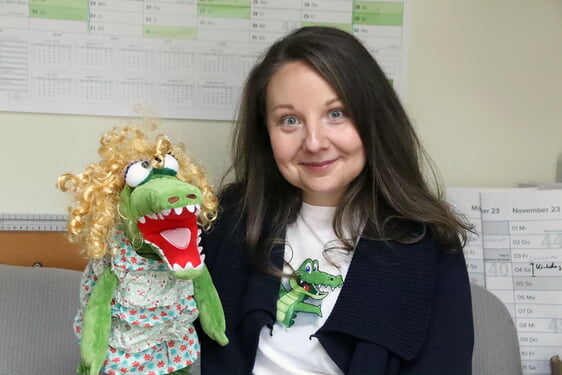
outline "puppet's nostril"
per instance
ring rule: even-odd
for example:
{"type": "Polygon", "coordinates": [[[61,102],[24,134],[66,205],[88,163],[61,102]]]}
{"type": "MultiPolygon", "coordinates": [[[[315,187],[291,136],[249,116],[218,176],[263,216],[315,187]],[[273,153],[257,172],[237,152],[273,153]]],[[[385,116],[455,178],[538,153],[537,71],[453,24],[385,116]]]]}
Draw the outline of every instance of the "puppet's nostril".
{"type": "Polygon", "coordinates": [[[196,199],[197,197],[197,195],[195,194],[189,194],[185,196],[189,199],[196,199]]]}
{"type": "Polygon", "coordinates": [[[168,202],[172,204],[178,201],[179,199],[180,198],[175,196],[173,197],[168,198],[168,202]]]}

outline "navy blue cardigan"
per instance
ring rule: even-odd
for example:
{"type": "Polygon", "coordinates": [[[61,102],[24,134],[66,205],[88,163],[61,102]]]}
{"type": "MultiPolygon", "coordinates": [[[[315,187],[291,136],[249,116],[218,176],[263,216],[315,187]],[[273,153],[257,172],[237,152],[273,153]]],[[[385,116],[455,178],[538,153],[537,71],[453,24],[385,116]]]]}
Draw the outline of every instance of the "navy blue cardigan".
{"type": "MultiPolygon", "coordinates": [[[[473,325],[469,281],[462,252],[451,253],[438,248],[429,234],[418,243],[408,245],[360,238],[343,287],[334,309],[323,326],[315,334],[329,355],[346,375],[470,375],[473,344],[473,325]]],[[[231,343],[222,348],[199,330],[202,348],[201,363],[202,375],[251,375],[257,349],[259,333],[263,326],[272,326],[276,316],[276,302],[279,292],[280,280],[257,269],[250,260],[244,245],[245,226],[239,216],[228,210],[222,212],[213,229],[203,237],[207,265],[222,301],[227,323],[227,335],[231,343]]],[[[273,260],[279,267],[282,263],[282,244],[273,260]]]]}

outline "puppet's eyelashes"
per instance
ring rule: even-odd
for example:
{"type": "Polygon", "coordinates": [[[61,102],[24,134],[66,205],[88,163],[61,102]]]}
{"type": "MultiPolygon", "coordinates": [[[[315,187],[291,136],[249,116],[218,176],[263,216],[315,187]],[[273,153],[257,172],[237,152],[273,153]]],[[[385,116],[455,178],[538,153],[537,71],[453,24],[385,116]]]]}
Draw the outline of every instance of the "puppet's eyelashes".
{"type": "Polygon", "coordinates": [[[148,160],[139,160],[128,165],[128,166],[125,172],[125,180],[126,184],[133,188],[136,187],[145,181],[151,174],[152,168],[148,160]]]}
{"type": "Polygon", "coordinates": [[[180,171],[179,170],[179,165],[178,161],[174,156],[170,154],[166,154],[164,160],[164,168],[170,169],[176,172],[180,171]]]}

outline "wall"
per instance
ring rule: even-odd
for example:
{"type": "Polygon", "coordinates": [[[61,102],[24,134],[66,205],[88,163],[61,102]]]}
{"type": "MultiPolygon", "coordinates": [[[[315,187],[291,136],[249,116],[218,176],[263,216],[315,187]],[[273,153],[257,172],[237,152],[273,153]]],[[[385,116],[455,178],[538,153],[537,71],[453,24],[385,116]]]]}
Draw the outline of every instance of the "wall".
{"type": "MultiPolygon", "coordinates": [[[[407,85],[404,102],[427,149],[439,169],[446,186],[514,186],[521,180],[554,181],[556,157],[562,150],[562,0],[411,0],[407,85]]],[[[64,172],[79,173],[85,165],[98,159],[96,152],[100,136],[108,129],[118,124],[122,119],[107,117],[54,115],[0,112],[0,148],[3,158],[0,203],[0,212],[23,213],[65,213],[66,196],[54,188],[57,177],[64,172]]],[[[231,124],[226,122],[163,120],[161,130],[173,139],[183,142],[191,156],[205,164],[212,181],[217,182],[227,166],[231,124]]]]}
{"type": "Polygon", "coordinates": [[[556,158],[562,151],[562,0],[412,0],[408,83],[405,102],[427,148],[439,168],[447,186],[513,186],[522,180],[554,181],[556,174],[556,158]]]}
{"type": "MultiPolygon", "coordinates": [[[[55,188],[57,178],[64,173],[80,173],[86,165],[100,159],[97,153],[101,136],[112,127],[125,123],[128,119],[94,116],[79,116],[15,113],[0,113],[0,122],[1,126],[0,147],[4,156],[4,163],[0,201],[0,212],[19,213],[65,213],[69,197],[55,188]]],[[[227,149],[229,148],[231,124],[226,122],[163,120],[154,134],[166,133],[173,142],[184,143],[188,155],[204,164],[212,182],[218,182],[227,166],[227,149]]]]}

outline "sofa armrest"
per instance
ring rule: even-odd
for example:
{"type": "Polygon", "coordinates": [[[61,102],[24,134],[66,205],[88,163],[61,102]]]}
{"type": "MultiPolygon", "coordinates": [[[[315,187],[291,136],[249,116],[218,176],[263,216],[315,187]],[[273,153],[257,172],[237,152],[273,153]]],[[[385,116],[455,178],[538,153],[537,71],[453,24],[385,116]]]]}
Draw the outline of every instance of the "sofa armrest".
{"type": "Polygon", "coordinates": [[[81,272],[71,270],[52,268],[40,268],[5,265],[0,265],[0,374],[20,375],[67,374],[75,373],[79,360],[79,346],[73,332],[73,320],[79,306],[79,289],[81,272]]]}

